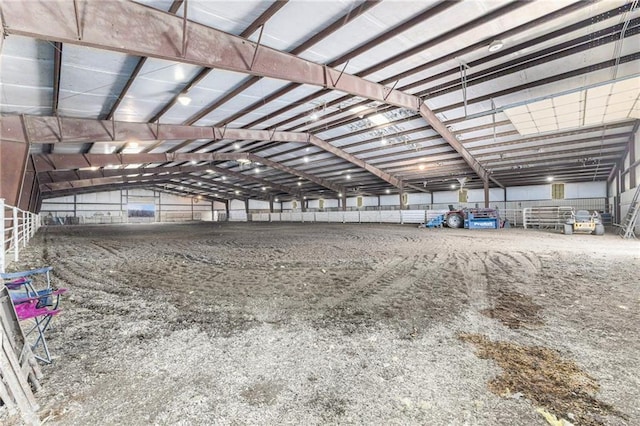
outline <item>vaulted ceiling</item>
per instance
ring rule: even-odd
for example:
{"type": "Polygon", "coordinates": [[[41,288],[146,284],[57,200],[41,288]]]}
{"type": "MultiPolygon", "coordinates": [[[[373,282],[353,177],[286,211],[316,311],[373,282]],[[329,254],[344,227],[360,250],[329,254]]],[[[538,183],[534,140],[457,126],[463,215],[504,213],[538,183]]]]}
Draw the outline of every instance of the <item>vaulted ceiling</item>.
{"type": "Polygon", "coordinates": [[[221,199],[244,197],[319,198],[346,195],[448,190],[464,177],[468,188],[539,184],[551,177],[560,182],[606,180],[622,158],[639,119],[640,67],[640,19],[636,1],[367,1],[175,0],[111,1],[35,0],[27,2],[0,1],[5,37],[0,48],[0,110],[4,135],[19,127],[24,132],[16,137],[30,143],[41,191],[47,197],[135,185],[221,199]]]}

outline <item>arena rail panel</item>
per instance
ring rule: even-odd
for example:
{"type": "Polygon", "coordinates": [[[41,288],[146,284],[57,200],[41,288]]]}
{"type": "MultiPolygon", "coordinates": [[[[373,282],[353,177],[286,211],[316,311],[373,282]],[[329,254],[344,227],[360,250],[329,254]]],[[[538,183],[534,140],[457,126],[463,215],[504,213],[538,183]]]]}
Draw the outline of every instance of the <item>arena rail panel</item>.
{"type": "Polygon", "coordinates": [[[0,203],[2,207],[0,210],[0,223],[3,246],[0,252],[0,272],[5,272],[5,268],[11,261],[18,262],[20,250],[26,247],[29,241],[35,234],[41,225],[40,215],[30,212],[22,210],[16,207],[5,204],[4,199],[0,199],[0,203]]]}

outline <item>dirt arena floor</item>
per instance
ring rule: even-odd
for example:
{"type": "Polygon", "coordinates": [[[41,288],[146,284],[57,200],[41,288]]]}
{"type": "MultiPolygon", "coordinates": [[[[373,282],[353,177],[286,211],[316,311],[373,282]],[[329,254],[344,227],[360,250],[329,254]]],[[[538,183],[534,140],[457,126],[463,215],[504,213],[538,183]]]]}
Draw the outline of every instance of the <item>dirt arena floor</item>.
{"type": "MultiPolygon", "coordinates": [[[[44,423],[60,425],[142,425],[151,424],[282,425],[354,424],[381,425],[547,425],[556,417],[574,425],[640,425],[640,243],[613,236],[563,235],[550,231],[429,229],[392,225],[193,223],[42,228],[15,269],[53,265],[55,285],[70,290],[48,339],[56,361],[44,369],[43,390],[37,394],[44,423]]],[[[13,422],[0,407],[0,424],[13,422]]]]}

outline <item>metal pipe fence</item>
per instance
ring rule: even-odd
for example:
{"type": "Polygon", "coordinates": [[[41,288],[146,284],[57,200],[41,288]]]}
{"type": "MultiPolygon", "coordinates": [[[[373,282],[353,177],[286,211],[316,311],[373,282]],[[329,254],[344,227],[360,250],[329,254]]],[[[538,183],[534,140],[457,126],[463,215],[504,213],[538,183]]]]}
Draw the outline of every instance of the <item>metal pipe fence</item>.
{"type": "Polygon", "coordinates": [[[0,228],[3,246],[0,252],[0,273],[4,272],[7,265],[11,262],[19,262],[19,251],[26,247],[29,241],[35,234],[41,225],[40,222],[40,215],[30,212],[22,210],[16,207],[5,204],[4,199],[0,199],[0,204],[2,207],[0,210],[0,228]]]}

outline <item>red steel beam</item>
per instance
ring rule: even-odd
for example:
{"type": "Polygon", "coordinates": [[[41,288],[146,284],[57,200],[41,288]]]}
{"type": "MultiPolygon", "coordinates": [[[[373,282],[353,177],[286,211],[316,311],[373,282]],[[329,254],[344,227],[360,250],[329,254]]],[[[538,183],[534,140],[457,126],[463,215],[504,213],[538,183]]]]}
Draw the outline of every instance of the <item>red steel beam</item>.
{"type": "MultiPolygon", "coordinates": [[[[129,182],[125,183],[121,183],[100,185],[99,187],[83,187],[52,191],[43,191],[41,194],[43,199],[47,199],[71,195],[87,193],[92,193],[98,191],[104,191],[125,189],[132,188],[147,188],[152,190],[156,190],[160,192],[177,193],[184,197],[193,196],[194,192],[186,193],[186,191],[172,190],[162,188],[162,182],[129,182]]],[[[213,196],[205,194],[197,194],[202,195],[203,199],[225,203],[227,199],[213,196]]],[[[173,182],[164,182],[165,185],[170,184],[178,186],[183,186],[197,190],[203,188],[194,187],[190,185],[173,182]]]]}
{"type": "MultiPolygon", "coordinates": [[[[4,139],[22,142],[40,143],[91,142],[98,140],[123,141],[132,138],[141,141],[148,140],[217,139],[247,139],[271,141],[307,143],[317,146],[345,160],[365,169],[376,176],[397,187],[402,183],[398,178],[377,168],[354,156],[310,134],[306,133],[208,127],[165,124],[141,123],[61,117],[15,116],[7,116],[2,119],[0,130],[4,139]],[[24,120],[24,132],[22,125],[24,120]]],[[[287,167],[261,157],[260,162],[268,161],[281,167],[287,167]]],[[[154,161],[140,161],[144,163],[154,161]]]]}
{"type": "Polygon", "coordinates": [[[145,153],[141,154],[32,154],[37,173],[63,169],[72,169],[98,167],[105,167],[132,164],[198,161],[230,161],[245,160],[262,164],[269,167],[283,171],[308,180],[336,192],[345,192],[345,188],[329,181],[293,168],[285,166],[267,159],[248,153],[215,153],[197,154],[175,153],[145,153]]]}
{"type": "Polygon", "coordinates": [[[318,86],[336,90],[419,112],[438,133],[457,150],[483,180],[488,179],[488,173],[455,138],[452,134],[418,97],[300,58],[194,22],[183,25],[184,19],[131,2],[75,2],[71,0],[59,0],[53,8],[51,2],[44,0],[36,0],[29,2],[3,2],[3,15],[6,33],[87,46],[131,54],[187,63],[318,86]],[[154,22],[154,26],[140,26],[139,22],[154,22]],[[188,40],[186,49],[182,49],[184,37],[188,40]],[[80,33],[77,32],[76,22],[81,22],[80,33]]]}
{"type": "Polygon", "coordinates": [[[251,182],[297,196],[301,195],[299,191],[288,186],[275,183],[250,174],[245,174],[220,167],[211,165],[201,166],[192,166],[157,167],[144,167],[132,168],[76,170],[62,170],[43,172],[39,173],[39,179],[41,183],[49,183],[90,179],[117,176],[170,173],[202,173],[210,170],[217,174],[231,177],[240,180],[251,182]]]}
{"type": "MultiPolygon", "coordinates": [[[[183,173],[165,174],[150,176],[130,176],[123,174],[118,176],[102,177],[67,181],[63,181],[44,183],[40,184],[40,190],[59,190],[80,187],[100,186],[105,184],[122,183],[129,182],[164,181],[174,179],[187,179],[196,180],[200,177],[191,175],[188,171],[183,173]]],[[[211,189],[209,186],[214,186],[232,191],[238,191],[250,194],[255,198],[262,198],[270,196],[266,191],[260,191],[246,188],[224,182],[209,180],[202,180],[207,186],[202,186],[200,189],[204,191],[211,189]]]]}

